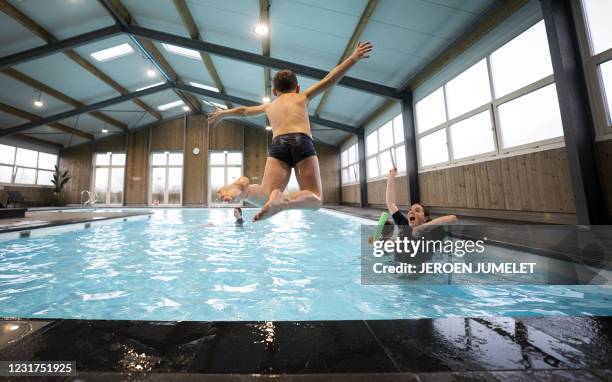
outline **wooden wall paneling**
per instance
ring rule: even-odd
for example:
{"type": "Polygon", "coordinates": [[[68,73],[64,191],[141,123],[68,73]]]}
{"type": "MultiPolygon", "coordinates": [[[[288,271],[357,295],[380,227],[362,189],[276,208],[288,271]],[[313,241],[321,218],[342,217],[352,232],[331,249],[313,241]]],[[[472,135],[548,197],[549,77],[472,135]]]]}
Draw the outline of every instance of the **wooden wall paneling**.
{"type": "Polygon", "coordinates": [[[463,166],[463,172],[465,184],[466,202],[466,208],[478,208],[478,192],[476,172],[476,166],[472,164],[473,165],[463,166]]]}
{"type": "Polygon", "coordinates": [[[184,164],[183,203],[186,205],[206,205],[207,167],[207,161],[208,157],[206,143],[206,120],[201,116],[197,115],[187,117],[184,164]],[[197,156],[193,154],[193,149],[199,147],[200,152],[197,156]]]}
{"type": "Polygon", "coordinates": [[[108,138],[99,140],[94,143],[95,148],[95,152],[125,152],[125,138],[126,138],[125,134],[119,134],[121,135],[116,135],[108,138]]]}
{"type": "Polygon", "coordinates": [[[612,140],[605,140],[607,141],[596,142],[597,154],[599,165],[600,178],[601,186],[607,199],[608,211],[609,216],[612,216],[612,177],[609,175],[612,174],[612,140]]]}
{"type": "Polygon", "coordinates": [[[85,144],[80,146],[63,151],[60,155],[60,170],[68,170],[71,179],[66,184],[64,190],[64,202],[67,204],[80,204],[80,193],[84,190],[90,190],[92,186],[93,166],[92,162],[93,158],[93,145],[89,144],[85,144]]]}
{"type": "Polygon", "coordinates": [[[360,200],[360,193],[359,186],[357,183],[356,185],[352,185],[344,186],[341,187],[341,199],[343,203],[355,204],[359,204],[360,200]]]}
{"type": "Polygon", "coordinates": [[[152,128],[151,137],[151,151],[182,151],[184,143],[184,118],[178,118],[166,122],[152,128]]]}
{"type": "MultiPolygon", "coordinates": [[[[46,206],[51,205],[52,201],[53,187],[20,186],[10,185],[4,185],[0,190],[0,203],[6,204],[8,197],[8,191],[16,191],[20,192],[24,199],[36,206],[37,205],[46,206]]],[[[72,198],[72,193],[66,193],[65,191],[64,200],[65,204],[72,203],[68,201],[68,197],[72,198]]],[[[13,207],[12,203],[10,207],[13,207]]],[[[22,207],[18,205],[17,207],[22,207]]]]}
{"type": "Polygon", "coordinates": [[[497,160],[492,161],[484,162],[486,168],[488,181],[489,195],[489,208],[494,209],[505,209],[504,192],[502,175],[501,166],[501,161],[497,160]]]}
{"type": "Polygon", "coordinates": [[[146,205],[148,202],[147,192],[148,194],[149,153],[149,129],[144,129],[129,133],[128,142],[128,151],[126,167],[126,179],[127,177],[124,199],[126,205],[146,205]]]}
{"type": "Polygon", "coordinates": [[[244,138],[243,131],[243,126],[241,122],[237,120],[225,120],[210,128],[209,146],[209,150],[242,150],[244,138]]]}
{"type": "Polygon", "coordinates": [[[508,210],[521,210],[522,207],[521,202],[521,191],[516,157],[511,157],[506,160],[501,161],[504,195],[504,207],[508,210]]]}
{"type": "Polygon", "coordinates": [[[248,177],[252,183],[260,184],[262,180],[266,163],[267,157],[268,142],[272,135],[264,129],[260,129],[253,127],[246,127],[244,131],[244,140],[245,144],[244,151],[244,175],[248,177]]]}
{"type": "Polygon", "coordinates": [[[339,177],[340,159],[340,153],[339,148],[319,144],[315,144],[315,148],[318,154],[319,165],[322,184],[323,199],[323,203],[328,203],[335,204],[340,202],[340,181],[339,177]]]}

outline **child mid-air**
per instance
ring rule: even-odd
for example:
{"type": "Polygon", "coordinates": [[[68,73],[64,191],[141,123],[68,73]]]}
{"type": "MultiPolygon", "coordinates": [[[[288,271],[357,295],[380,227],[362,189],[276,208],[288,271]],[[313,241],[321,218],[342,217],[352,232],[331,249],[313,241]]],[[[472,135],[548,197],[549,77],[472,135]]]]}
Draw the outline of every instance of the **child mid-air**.
{"type": "Polygon", "coordinates": [[[273,80],[273,93],[277,97],[273,102],[251,107],[239,107],[227,110],[218,109],[208,115],[209,126],[213,126],[225,117],[238,116],[252,116],[266,113],[272,128],[273,138],[269,151],[261,184],[251,184],[248,178],[244,176],[218,190],[217,196],[225,202],[246,200],[257,206],[263,206],[253,219],[255,221],[267,218],[286,209],[319,209],[322,204],[322,189],[318,162],[308,118],[308,102],[338,82],[355,63],[369,54],[373,47],[369,42],[359,42],[354,52],[346,60],[329,72],[327,76],[301,93],[295,74],[289,70],[282,70],[276,73],[273,80]],[[289,181],[293,167],[301,190],[286,194],[283,193],[289,181]]]}

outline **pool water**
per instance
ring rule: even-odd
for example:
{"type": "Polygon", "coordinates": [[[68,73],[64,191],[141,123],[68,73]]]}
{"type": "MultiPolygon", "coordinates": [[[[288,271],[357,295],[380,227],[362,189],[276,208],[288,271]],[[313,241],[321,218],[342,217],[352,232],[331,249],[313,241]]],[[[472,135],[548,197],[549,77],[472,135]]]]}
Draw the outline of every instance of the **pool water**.
{"type": "Polygon", "coordinates": [[[158,320],[297,320],[392,319],[447,316],[612,315],[612,289],[599,286],[441,286],[362,285],[360,269],[360,226],[365,220],[326,211],[286,211],[268,220],[254,224],[249,221],[257,210],[245,209],[245,227],[235,227],[231,209],[159,209],[147,220],[120,222],[62,233],[0,242],[0,317],[17,317],[158,320]]]}

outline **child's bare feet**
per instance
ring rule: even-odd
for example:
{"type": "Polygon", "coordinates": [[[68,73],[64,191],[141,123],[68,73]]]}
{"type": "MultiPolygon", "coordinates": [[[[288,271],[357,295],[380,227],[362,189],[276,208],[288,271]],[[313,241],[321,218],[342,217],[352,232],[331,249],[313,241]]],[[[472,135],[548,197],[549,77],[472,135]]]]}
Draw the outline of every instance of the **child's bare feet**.
{"type": "Polygon", "coordinates": [[[250,181],[246,176],[242,176],[234,182],[219,189],[217,193],[218,198],[225,202],[240,201],[245,197],[250,181]]]}
{"type": "Polygon", "coordinates": [[[284,193],[277,189],[271,192],[268,200],[258,213],[254,216],[253,221],[257,221],[261,220],[266,219],[282,211],[288,205],[288,201],[287,196],[283,194],[284,193]]]}

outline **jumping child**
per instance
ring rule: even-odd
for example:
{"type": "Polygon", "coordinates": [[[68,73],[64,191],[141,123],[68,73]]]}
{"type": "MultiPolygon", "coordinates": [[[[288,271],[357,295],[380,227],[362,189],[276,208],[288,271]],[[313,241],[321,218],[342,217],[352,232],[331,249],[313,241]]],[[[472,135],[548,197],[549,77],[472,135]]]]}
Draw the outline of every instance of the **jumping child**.
{"type": "Polygon", "coordinates": [[[218,197],[226,202],[246,200],[250,203],[263,208],[254,216],[253,221],[262,220],[286,209],[319,209],[322,205],[322,189],[317,154],[315,150],[308,118],[308,102],[335,84],[361,59],[368,56],[373,47],[369,42],[359,42],[354,53],[331,71],[321,80],[301,93],[296,75],[290,70],[282,70],[276,73],[273,80],[273,93],[277,97],[273,102],[251,107],[239,107],[227,110],[218,109],[208,115],[209,125],[213,126],[225,117],[238,116],[253,116],[266,113],[272,128],[273,138],[269,151],[261,184],[250,184],[250,180],[243,176],[231,184],[223,187],[217,192],[218,197]],[[289,181],[292,169],[294,167],[300,191],[284,194],[283,192],[289,181]]]}

